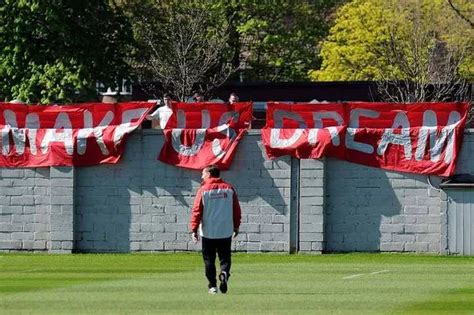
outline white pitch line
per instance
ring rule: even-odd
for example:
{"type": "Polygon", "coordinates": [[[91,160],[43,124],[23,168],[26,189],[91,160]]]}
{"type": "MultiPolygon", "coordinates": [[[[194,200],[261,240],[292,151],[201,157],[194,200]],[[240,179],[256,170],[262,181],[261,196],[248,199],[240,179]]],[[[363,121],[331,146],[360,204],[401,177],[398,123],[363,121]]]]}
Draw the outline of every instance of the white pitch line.
{"type": "MultiPolygon", "coordinates": [[[[364,275],[366,274],[362,273],[360,274],[355,274],[348,276],[342,278],[344,279],[351,279],[359,277],[364,275]]],[[[375,275],[383,273],[389,272],[389,270],[380,270],[382,271],[378,271],[370,273],[370,275],[375,275]]]]}
{"type": "Polygon", "coordinates": [[[375,275],[383,273],[389,272],[389,270],[380,270],[382,271],[372,272],[371,275],[375,275]]]}
{"type": "Polygon", "coordinates": [[[344,279],[350,279],[362,276],[365,274],[353,274],[355,275],[351,275],[343,278],[344,279]]]}

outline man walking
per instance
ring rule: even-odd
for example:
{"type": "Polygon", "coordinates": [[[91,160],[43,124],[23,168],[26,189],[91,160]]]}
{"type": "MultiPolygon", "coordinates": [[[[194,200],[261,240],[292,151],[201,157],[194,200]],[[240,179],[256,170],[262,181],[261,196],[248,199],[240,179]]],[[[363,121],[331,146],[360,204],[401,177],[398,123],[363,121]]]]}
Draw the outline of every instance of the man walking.
{"type": "Polygon", "coordinates": [[[205,272],[208,282],[209,294],[216,294],[218,291],[217,286],[215,261],[217,252],[219,258],[221,271],[219,275],[220,284],[219,288],[222,293],[227,293],[227,288],[228,280],[230,276],[231,260],[231,240],[238,235],[241,218],[241,210],[236,193],[233,186],[223,181],[220,177],[220,169],[215,165],[210,165],[202,170],[202,183],[196,195],[193,206],[190,226],[194,243],[199,240],[198,230],[202,239],[202,251],[205,267],[205,272]]]}

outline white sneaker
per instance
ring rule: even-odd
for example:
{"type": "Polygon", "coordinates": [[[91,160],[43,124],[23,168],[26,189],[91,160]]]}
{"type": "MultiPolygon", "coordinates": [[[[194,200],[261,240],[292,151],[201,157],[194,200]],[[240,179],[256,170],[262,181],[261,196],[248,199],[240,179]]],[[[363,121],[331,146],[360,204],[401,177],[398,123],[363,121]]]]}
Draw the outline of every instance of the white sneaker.
{"type": "Polygon", "coordinates": [[[208,293],[214,295],[218,293],[218,291],[217,287],[211,287],[210,289],[209,287],[208,293]]]}

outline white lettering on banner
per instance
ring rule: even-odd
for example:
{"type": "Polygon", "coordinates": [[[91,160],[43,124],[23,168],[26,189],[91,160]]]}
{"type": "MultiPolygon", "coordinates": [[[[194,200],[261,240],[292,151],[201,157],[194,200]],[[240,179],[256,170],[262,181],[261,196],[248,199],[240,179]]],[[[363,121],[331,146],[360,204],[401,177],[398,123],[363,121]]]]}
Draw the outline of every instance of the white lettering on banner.
{"type": "Polygon", "coordinates": [[[312,145],[316,144],[317,140],[318,131],[321,129],[328,129],[332,142],[334,146],[340,146],[340,140],[338,132],[337,127],[331,127],[323,128],[323,124],[322,119],[331,119],[337,122],[338,126],[343,126],[344,124],[343,118],[336,112],[329,111],[327,112],[314,112],[313,115],[314,125],[314,129],[310,129],[308,135],[308,142],[312,145]]]}
{"type": "Polygon", "coordinates": [[[208,110],[203,110],[202,113],[202,121],[201,128],[209,128],[211,123],[210,114],[208,110]]]}
{"type": "Polygon", "coordinates": [[[274,113],[275,128],[272,128],[270,134],[270,147],[275,148],[284,148],[292,145],[297,142],[303,133],[307,126],[305,122],[301,116],[296,113],[282,110],[275,110],[274,113]],[[295,120],[299,125],[299,129],[296,129],[291,137],[287,139],[281,139],[280,136],[281,129],[283,126],[283,118],[295,120]]]}
{"type": "MultiPolygon", "coordinates": [[[[177,128],[172,130],[172,148],[178,153],[185,156],[193,156],[197,155],[204,145],[206,136],[206,128],[209,128],[210,124],[210,115],[208,110],[202,110],[202,128],[196,129],[196,134],[194,143],[189,146],[184,145],[181,140],[181,136],[184,128],[177,128]]],[[[234,129],[229,126],[230,120],[238,122],[240,115],[238,112],[232,111],[222,113],[218,124],[217,131],[228,137],[229,141],[228,147],[236,138],[237,134],[234,129]]],[[[222,148],[220,139],[214,139],[211,146],[213,154],[218,158],[222,157],[227,152],[222,148]]],[[[185,114],[183,110],[179,110],[177,115],[178,117],[178,126],[185,127],[186,123],[185,114]]]]}
{"type": "Polygon", "coordinates": [[[404,148],[405,159],[410,160],[412,156],[412,150],[410,134],[410,124],[407,115],[403,112],[399,112],[396,116],[393,123],[392,128],[386,128],[380,142],[378,146],[377,153],[379,155],[383,155],[388,147],[389,144],[402,145],[404,148]],[[393,131],[399,128],[401,132],[398,134],[393,131]]]}
{"type": "MultiPolygon", "coordinates": [[[[238,112],[233,111],[229,111],[222,114],[219,120],[219,126],[217,130],[227,137],[229,140],[229,147],[236,138],[237,135],[234,129],[229,126],[230,121],[238,122],[240,115],[238,112]]],[[[212,143],[212,149],[213,153],[217,158],[221,158],[226,152],[221,146],[219,139],[214,139],[212,143]]]]}
{"type": "Polygon", "coordinates": [[[437,162],[439,161],[446,142],[446,151],[444,161],[447,164],[451,163],[454,155],[455,135],[454,131],[461,119],[460,113],[456,111],[452,111],[449,115],[447,124],[441,131],[439,138],[437,136],[437,120],[436,113],[431,110],[424,111],[423,120],[423,127],[420,128],[415,158],[418,162],[422,160],[426,149],[426,143],[429,136],[430,146],[429,152],[431,162],[437,162]]]}
{"type": "MultiPolygon", "coordinates": [[[[182,155],[187,156],[193,156],[197,154],[202,148],[204,144],[206,135],[206,128],[210,128],[211,121],[210,114],[208,110],[201,110],[201,128],[196,129],[196,133],[195,142],[190,146],[186,146],[182,143],[181,139],[182,129],[186,128],[186,118],[185,111],[180,108],[177,112],[177,128],[172,130],[172,146],[175,151],[182,155]]],[[[214,139],[212,143],[212,147],[213,153],[217,156],[225,153],[220,146],[220,142],[218,139],[214,139]]],[[[226,112],[221,116],[219,124],[220,126],[222,120],[225,119],[227,120],[232,117],[232,112],[226,112]]],[[[221,131],[229,128],[225,128],[217,131],[221,131]]]]}
{"type": "Polygon", "coordinates": [[[132,125],[132,121],[140,118],[148,109],[146,108],[138,108],[140,109],[127,110],[122,113],[122,117],[120,125],[117,126],[114,133],[113,140],[116,147],[120,143],[124,135],[132,131],[137,128],[137,124],[132,125]]]}
{"type": "MultiPolygon", "coordinates": [[[[185,111],[181,109],[180,108],[177,112],[177,127],[178,129],[182,129],[186,128],[186,118],[185,111]]],[[[211,121],[210,114],[208,110],[202,110],[201,113],[201,128],[209,128],[211,123],[211,121]]]]}
{"type": "Polygon", "coordinates": [[[106,129],[112,121],[114,117],[114,113],[112,111],[108,111],[97,127],[93,127],[93,116],[91,112],[85,109],[84,114],[84,128],[79,130],[77,134],[77,152],[81,155],[85,154],[87,147],[87,139],[93,134],[100,149],[103,155],[108,155],[109,153],[104,141],[103,134],[104,129],[106,129]]]}
{"type": "Polygon", "coordinates": [[[178,129],[182,129],[185,128],[186,124],[186,119],[184,110],[180,109],[177,112],[177,127],[178,129]]]}
{"type": "Polygon", "coordinates": [[[196,129],[196,134],[194,143],[190,146],[185,146],[181,141],[181,135],[184,129],[172,129],[172,146],[175,151],[184,156],[193,156],[197,154],[201,149],[204,144],[205,140],[206,133],[206,129],[199,128],[201,129],[196,129]]]}
{"type": "MultiPolygon", "coordinates": [[[[223,124],[225,125],[220,125],[217,129],[217,131],[223,133],[229,140],[228,147],[233,143],[236,138],[236,132],[227,124],[223,124]]],[[[222,147],[219,139],[214,139],[212,142],[212,151],[214,155],[218,158],[221,158],[226,152],[222,147]]]]}
{"type": "Polygon", "coordinates": [[[7,156],[10,152],[10,131],[13,137],[16,148],[16,152],[21,155],[24,151],[25,145],[25,129],[19,129],[17,124],[16,115],[13,111],[9,110],[5,110],[4,113],[5,124],[4,128],[0,132],[1,132],[2,146],[2,154],[7,156]]]}
{"type": "Polygon", "coordinates": [[[10,152],[10,138],[9,136],[11,132],[16,152],[16,154],[20,155],[24,154],[25,148],[26,134],[28,137],[30,147],[30,151],[34,156],[36,153],[36,138],[37,128],[39,128],[39,118],[37,114],[33,113],[29,113],[26,118],[26,128],[18,128],[17,120],[16,115],[13,111],[9,110],[4,111],[5,124],[4,128],[0,131],[2,144],[2,154],[7,156],[10,152]]]}
{"type": "MultiPolygon", "coordinates": [[[[102,112],[95,112],[84,106],[78,106],[74,108],[67,108],[63,112],[59,106],[53,110],[48,110],[37,112],[35,107],[30,113],[22,108],[0,109],[1,122],[0,127],[0,156],[11,156],[12,160],[6,158],[6,163],[1,165],[42,166],[48,166],[51,162],[55,165],[63,165],[76,164],[74,160],[66,159],[67,156],[80,155],[87,155],[87,149],[89,138],[94,137],[99,148],[104,156],[110,155],[111,148],[123,139],[124,134],[133,130],[138,126],[138,122],[149,109],[148,107],[123,111],[121,115],[122,121],[113,122],[116,114],[113,110],[106,109],[102,112]],[[49,154],[48,158],[32,159],[32,157],[39,154],[49,154]],[[23,156],[20,160],[13,156],[23,156]],[[77,153],[74,149],[77,144],[77,153]],[[80,123],[83,118],[83,124],[80,123]]],[[[100,157],[92,156],[86,160],[91,161],[95,158],[103,159],[100,153],[100,157]]],[[[81,159],[77,164],[83,164],[81,159]]]]}
{"type": "Polygon", "coordinates": [[[72,129],[71,122],[67,113],[59,113],[56,119],[55,123],[54,128],[47,129],[44,137],[41,144],[41,150],[43,154],[47,154],[51,142],[62,142],[68,155],[73,155],[73,134],[72,129]],[[59,128],[62,131],[58,131],[59,128]]]}
{"type": "Polygon", "coordinates": [[[35,113],[28,113],[26,117],[26,128],[29,142],[29,146],[31,154],[36,155],[37,153],[36,138],[38,129],[40,128],[39,115],[35,113]]]}
{"type": "Polygon", "coordinates": [[[376,111],[367,109],[352,109],[350,115],[350,119],[346,134],[346,147],[354,150],[369,154],[371,154],[374,152],[374,148],[370,144],[360,142],[356,142],[354,139],[356,133],[359,128],[359,118],[362,116],[372,118],[379,118],[380,113],[376,111]]]}

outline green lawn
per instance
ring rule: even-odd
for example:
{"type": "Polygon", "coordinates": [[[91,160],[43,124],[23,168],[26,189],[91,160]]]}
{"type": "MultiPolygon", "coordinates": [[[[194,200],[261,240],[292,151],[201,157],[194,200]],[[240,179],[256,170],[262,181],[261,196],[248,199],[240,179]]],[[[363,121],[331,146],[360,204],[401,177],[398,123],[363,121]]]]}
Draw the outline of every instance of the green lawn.
{"type": "Polygon", "coordinates": [[[229,284],[229,294],[208,295],[201,257],[197,254],[167,254],[89,255],[71,255],[0,254],[0,313],[67,314],[81,313],[100,314],[170,313],[193,314],[211,313],[220,314],[355,314],[409,313],[418,314],[474,314],[474,257],[450,257],[378,254],[324,255],[320,256],[294,255],[234,254],[233,275],[229,284]]]}

